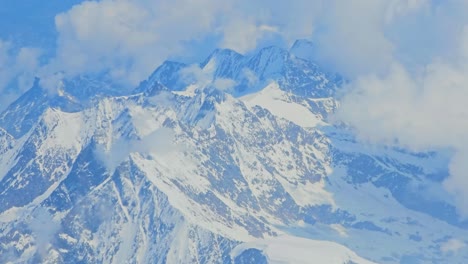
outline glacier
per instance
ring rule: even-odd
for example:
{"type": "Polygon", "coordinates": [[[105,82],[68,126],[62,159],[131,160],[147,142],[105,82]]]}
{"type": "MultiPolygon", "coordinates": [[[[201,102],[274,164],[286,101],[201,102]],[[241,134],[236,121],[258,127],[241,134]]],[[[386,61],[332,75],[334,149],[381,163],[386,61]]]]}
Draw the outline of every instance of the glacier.
{"type": "Polygon", "coordinates": [[[468,222],[458,215],[451,196],[442,187],[441,183],[447,176],[451,151],[419,153],[387,146],[370,145],[357,140],[349,126],[333,121],[333,113],[339,106],[338,94],[346,79],[319,66],[306,51],[314,46],[304,41],[297,41],[290,50],[270,46],[248,56],[226,49],[215,50],[205,61],[195,65],[166,61],[134,90],[119,90],[107,80],[93,76],[81,76],[58,83],[56,94],[42,87],[39,80],[25,93],[0,114],[0,263],[466,263],[468,252],[464,248],[468,240],[468,222]]]}

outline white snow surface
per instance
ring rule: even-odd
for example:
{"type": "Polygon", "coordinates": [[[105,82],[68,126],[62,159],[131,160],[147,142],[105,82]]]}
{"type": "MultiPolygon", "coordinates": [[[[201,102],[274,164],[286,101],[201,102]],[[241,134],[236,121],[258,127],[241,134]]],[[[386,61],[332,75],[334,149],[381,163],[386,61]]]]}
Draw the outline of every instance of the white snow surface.
{"type": "Polygon", "coordinates": [[[291,101],[287,93],[281,90],[279,86],[276,82],[272,82],[257,93],[246,95],[239,99],[243,101],[248,105],[253,106],[259,106],[266,109],[276,116],[283,118],[303,127],[314,127],[325,124],[318,116],[313,113],[305,106],[295,102],[291,101]]]}
{"type": "Polygon", "coordinates": [[[241,244],[234,249],[232,253],[233,259],[247,249],[254,248],[261,250],[271,264],[307,264],[311,263],[324,264],[343,264],[353,262],[351,263],[364,264],[376,264],[359,256],[354,252],[347,248],[335,242],[314,240],[286,235],[279,236],[267,239],[263,239],[241,244]]]}

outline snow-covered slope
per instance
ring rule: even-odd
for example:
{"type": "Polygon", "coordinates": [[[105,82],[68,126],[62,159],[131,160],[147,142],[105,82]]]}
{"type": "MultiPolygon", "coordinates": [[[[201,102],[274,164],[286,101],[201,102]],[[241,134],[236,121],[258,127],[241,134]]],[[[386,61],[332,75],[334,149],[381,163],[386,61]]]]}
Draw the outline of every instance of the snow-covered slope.
{"type": "Polygon", "coordinates": [[[329,124],[329,116],[338,106],[334,96],[341,82],[339,77],[323,72],[316,64],[271,46],[248,58],[227,49],[215,51],[205,62],[195,66],[167,61],[133,92],[120,93],[100,82],[82,78],[65,82],[59,94],[50,95],[37,84],[0,115],[0,231],[0,262],[25,263],[369,263],[405,263],[431,262],[464,263],[468,255],[463,249],[468,236],[467,223],[460,220],[449,197],[440,186],[447,172],[447,153],[416,153],[356,142],[346,127],[329,124]]]}
{"type": "MultiPolygon", "coordinates": [[[[238,246],[233,250],[232,254],[237,257],[241,254],[239,253],[248,251],[255,252],[255,249],[263,252],[265,256],[264,260],[274,264],[286,263],[297,264],[320,263],[338,264],[349,263],[355,263],[370,264],[374,263],[358,256],[353,252],[343,246],[333,242],[312,240],[308,239],[290,236],[279,236],[273,238],[263,239],[242,244],[238,246]]],[[[250,261],[250,263],[259,263],[256,261],[250,261]]]]}
{"type": "MultiPolygon", "coordinates": [[[[259,92],[257,93],[247,95],[242,98],[243,101],[252,106],[259,106],[267,110],[277,117],[280,117],[290,121],[302,127],[315,127],[324,124],[322,116],[318,112],[317,114],[312,111],[306,100],[302,100],[280,89],[278,83],[272,82],[259,92]]],[[[318,99],[309,99],[309,100],[326,102],[327,100],[332,106],[333,104],[331,98],[322,98],[318,99]]]]}

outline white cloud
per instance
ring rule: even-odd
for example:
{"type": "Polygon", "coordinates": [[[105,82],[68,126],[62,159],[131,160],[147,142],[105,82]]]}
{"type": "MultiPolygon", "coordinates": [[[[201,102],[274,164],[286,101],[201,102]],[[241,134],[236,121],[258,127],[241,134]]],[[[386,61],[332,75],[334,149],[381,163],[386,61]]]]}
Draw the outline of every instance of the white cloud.
{"type": "Polygon", "coordinates": [[[394,20],[394,19],[398,19],[398,16],[405,15],[412,12],[417,10],[423,7],[428,7],[430,3],[429,4],[430,0],[390,0],[392,1],[388,1],[388,7],[386,11],[386,22],[390,22],[394,20]]]}
{"type": "Polygon", "coordinates": [[[242,71],[242,76],[246,78],[250,87],[255,87],[258,83],[259,82],[258,77],[253,71],[247,68],[244,68],[242,71]]]}
{"type": "Polygon", "coordinates": [[[217,42],[217,46],[229,48],[242,52],[248,52],[270,39],[280,38],[288,44],[299,38],[311,38],[318,43],[317,48],[318,60],[329,63],[338,71],[353,75],[377,69],[384,70],[390,61],[398,45],[389,40],[384,29],[404,16],[409,17],[428,5],[428,0],[352,0],[348,1],[326,0],[296,0],[292,2],[259,0],[254,2],[245,0],[236,1],[194,0],[103,0],[101,1],[85,1],[56,16],[55,22],[58,35],[56,56],[41,72],[42,79],[62,71],[65,78],[84,73],[106,73],[117,83],[129,87],[133,87],[148,76],[161,62],[171,56],[184,55],[193,41],[217,42]]]}
{"type": "Polygon", "coordinates": [[[45,90],[50,96],[55,95],[58,93],[61,88],[63,88],[63,82],[64,76],[63,72],[57,72],[53,74],[49,74],[43,75],[45,76],[40,79],[40,86],[45,89],[45,90]]]}
{"type": "MultiPolygon", "coordinates": [[[[402,44],[400,38],[405,32],[408,23],[401,27],[395,28],[399,21],[408,17],[421,17],[419,13],[428,7],[428,0],[361,0],[335,1],[327,1],[319,7],[321,11],[316,15],[313,21],[320,30],[311,37],[315,41],[317,50],[315,56],[320,63],[327,65],[333,70],[341,73],[351,78],[364,74],[386,71],[398,52],[404,52],[406,48],[402,44]],[[396,29],[398,37],[393,39],[388,32],[396,29]]],[[[423,42],[416,42],[412,45],[419,45],[423,42]]],[[[408,58],[412,55],[405,54],[408,58]]]]}
{"type": "Polygon", "coordinates": [[[242,52],[250,52],[266,39],[281,36],[290,43],[296,38],[312,35],[314,14],[318,12],[316,3],[312,4],[308,1],[299,0],[294,4],[280,2],[260,1],[254,3],[250,1],[182,0],[164,0],[160,1],[146,0],[103,0],[101,1],[87,1],[75,6],[69,10],[56,16],[55,22],[58,33],[58,45],[57,56],[49,65],[46,73],[65,72],[65,77],[85,73],[107,73],[117,82],[131,87],[147,77],[161,62],[171,56],[184,54],[188,45],[193,41],[202,41],[207,38],[211,41],[218,41],[217,46],[233,49],[242,52]]]}
{"type": "Polygon", "coordinates": [[[176,134],[171,128],[161,127],[148,135],[141,139],[141,141],[135,142],[132,147],[134,151],[142,153],[155,153],[159,155],[163,155],[175,150],[179,148],[175,142],[174,142],[176,134]]]}
{"type": "Polygon", "coordinates": [[[175,133],[171,128],[162,127],[145,136],[140,140],[127,140],[120,138],[112,143],[108,149],[101,145],[97,145],[95,152],[96,157],[102,161],[104,165],[110,173],[113,173],[118,166],[128,158],[130,154],[134,152],[148,154],[164,155],[179,148],[179,147],[174,141],[175,137],[175,133]]]}
{"type": "MultiPolygon", "coordinates": [[[[84,2],[61,14],[56,17],[56,25],[59,35],[59,44],[57,64],[58,70],[65,70],[71,74],[86,72],[107,71],[114,79],[131,86],[146,78],[151,71],[165,59],[170,56],[184,54],[192,41],[200,41],[217,42],[216,46],[233,49],[243,53],[251,51],[267,40],[280,39],[289,44],[300,38],[309,38],[317,43],[316,58],[322,63],[330,65],[335,70],[352,77],[365,73],[387,70],[394,57],[399,56],[410,62],[420,55],[417,50],[426,57],[433,55],[445,41],[439,40],[434,43],[412,37],[416,32],[411,32],[407,29],[416,25],[421,28],[427,27],[432,29],[422,33],[428,36],[448,36],[452,34],[449,26],[441,26],[430,19],[434,17],[448,25],[452,13],[460,9],[450,6],[458,6],[451,1],[443,7],[436,6],[429,0],[351,0],[347,1],[329,0],[296,0],[292,2],[259,0],[254,2],[245,0],[236,1],[232,0],[223,1],[205,0],[192,1],[188,0],[163,1],[145,0],[104,0],[84,2]],[[422,50],[413,47],[424,45],[422,50]]],[[[462,20],[463,12],[455,17],[462,20]]]]}
{"type": "Polygon", "coordinates": [[[440,249],[443,253],[456,253],[461,249],[467,246],[466,245],[464,242],[457,239],[451,239],[441,244],[440,249]]]}
{"type": "Polygon", "coordinates": [[[387,39],[383,31],[384,21],[383,15],[386,9],[383,1],[368,1],[354,0],[352,1],[331,1],[324,11],[324,15],[321,19],[325,22],[326,31],[317,39],[318,53],[321,61],[332,64],[333,68],[341,72],[351,76],[365,72],[371,69],[383,70],[391,60],[394,47],[392,43],[387,39]]]}
{"type": "Polygon", "coordinates": [[[213,85],[215,88],[224,91],[229,91],[233,89],[236,85],[236,83],[235,81],[231,79],[222,78],[218,78],[214,81],[213,85]]]}
{"type": "Polygon", "coordinates": [[[466,162],[468,151],[468,109],[466,105],[468,98],[468,58],[465,53],[468,30],[462,30],[456,40],[461,40],[458,51],[459,57],[455,60],[435,60],[418,71],[410,71],[400,64],[394,62],[388,73],[381,75],[374,74],[359,77],[350,85],[349,90],[341,100],[341,107],[336,116],[355,128],[360,138],[374,142],[403,146],[417,150],[430,150],[444,148],[454,149],[455,153],[450,165],[450,175],[444,183],[445,188],[454,195],[460,214],[464,217],[468,217],[468,166],[466,162]]]}
{"type": "Polygon", "coordinates": [[[283,38],[287,45],[291,45],[296,40],[302,38],[311,38],[314,32],[317,19],[322,13],[324,7],[330,0],[317,0],[313,1],[307,0],[281,1],[272,1],[264,0],[252,1],[244,0],[242,1],[236,1],[236,7],[241,16],[237,16],[239,21],[245,20],[244,17],[250,18],[255,17],[258,25],[267,25],[270,31],[283,38]]]}
{"type": "Polygon", "coordinates": [[[353,125],[360,128],[359,132],[366,138],[372,141],[392,143],[397,139],[399,144],[418,149],[429,147],[457,146],[468,134],[468,127],[460,119],[468,114],[464,102],[468,97],[466,86],[468,82],[468,77],[464,72],[445,64],[436,63],[428,66],[421,74],[413,76],[400,65],[394,64],[388,75],[381,77],[374,75],[360,77],[352,84],[350,92],[341,100],[341,108],[337,115],[353,125]]]}
{"type": "Polygon", "coordinates": [[[0,92],[2,96],[0,100],[0,110],[4,109],[10,103],[26,90],[32,86],[35,76],[39,68],[39,60],[41,53],[39,49],[28,47],[15,47],[13,43],[5,41],[0,39],[0,92]]]}
{"type": "Polygon", "coordinates": [[[200,88],[204,88],[210,84],[213,80],[213,76],[215,68],[215,63],[214,61],[210,61],[204,68],[202,68],[197,64],[193,64],[181,70],[181,78],[183,78],[187,83],[196,85],[196,86],[200,88]]]}
{"type": "Polygon", "coordinates": [[[114,173],[115,169],[123,162],[126,160],[131,152],[131,141],[127,141],[123,139],[118,139],[113,141],[111,146],[107,149],[104,145],[97,145],[94,151],[96,158],[100,160],[104,165],[104,166],[110,174],[114,173]]]}
{"type": "Polygon", "coordinates": [[[279,30],[275,27],[267,25],[257,25],[255,20],[249,19],[239,21],[238,19],[231,21],[227,24],[223,26],[223,31],[224,37],[220,47],[233,49],[241,53],[244,53],[256,48],[258,41],[264,38],[269,34],[275,33],[279,30]]]}
{"type": "Polygon", "coordinates": [[[42,259],[48,255],[48,251],[55,238],[54,239],[55,235],[60,228],[60,223],[56,222],[48,211],[48,210],[42,207],[37,207],[34,211],[30,219],[29,220],[28,225],[35,239],[36,248],[37,252],[42,259]]]}
{"type": "Polygon", "coordinates": [[[215,15],[223,9],[225,5],[214,0],[192,1],[187,0],[167,1],[156,1],[105,0],[98,2],[84,2],[61,14],[56,16],[56,26],[59,34],[57,58],[53,65],[58,69],[64,69],[70,75],[86,72],[108,72],[113,79],[130,86],[134,85],[148,76],[155,67],[170,55],[182,52],[183,43],[201,37],[212,30],[215,19],[215,15]]]}
{"type": "Polygon", "coordinates": [[[214,59],[209,61],[205,67],[201,68],[198,64],[194,64],[182,69],[181,73],[181,77],[186,80],[189,84],[194,85],[199,89],[203,89],[210,86],[220,90],[226,91],[231,89],[235,87],[236,83],[234,80],[225,78],[214,78],[214,72],[216,69],[216,62],[214,59]]]}

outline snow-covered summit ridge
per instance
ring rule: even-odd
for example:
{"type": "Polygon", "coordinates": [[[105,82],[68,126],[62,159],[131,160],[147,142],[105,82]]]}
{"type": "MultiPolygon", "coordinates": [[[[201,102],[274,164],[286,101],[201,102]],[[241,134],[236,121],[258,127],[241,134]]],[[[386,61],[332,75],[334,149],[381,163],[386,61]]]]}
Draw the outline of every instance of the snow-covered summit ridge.
{"type": "Polygon", "coordinates": [[[281,48],[270,46],[262,49],[255,54],[247,56],[242,55],[230,49],[219,49],[214,51],[206,60],[199,64],[191,65],[166,61],[152,74],[150,78],[141,84],[137,91],[149,89],[158,82],[171,90],[182,91],[191,85],[196,83],[197,79],[192,76],[202,74],[209,84],[216,87],[216,80],[232,80],[232,86],[225,90],[236,97],[255,92],[264,87],[272,80],[280,83],[280,88],[302,96],[315,97],[328,97],[333,95],[342,81],[340,76],[325,72],[313,61],[301,58],[281,48]]]}

